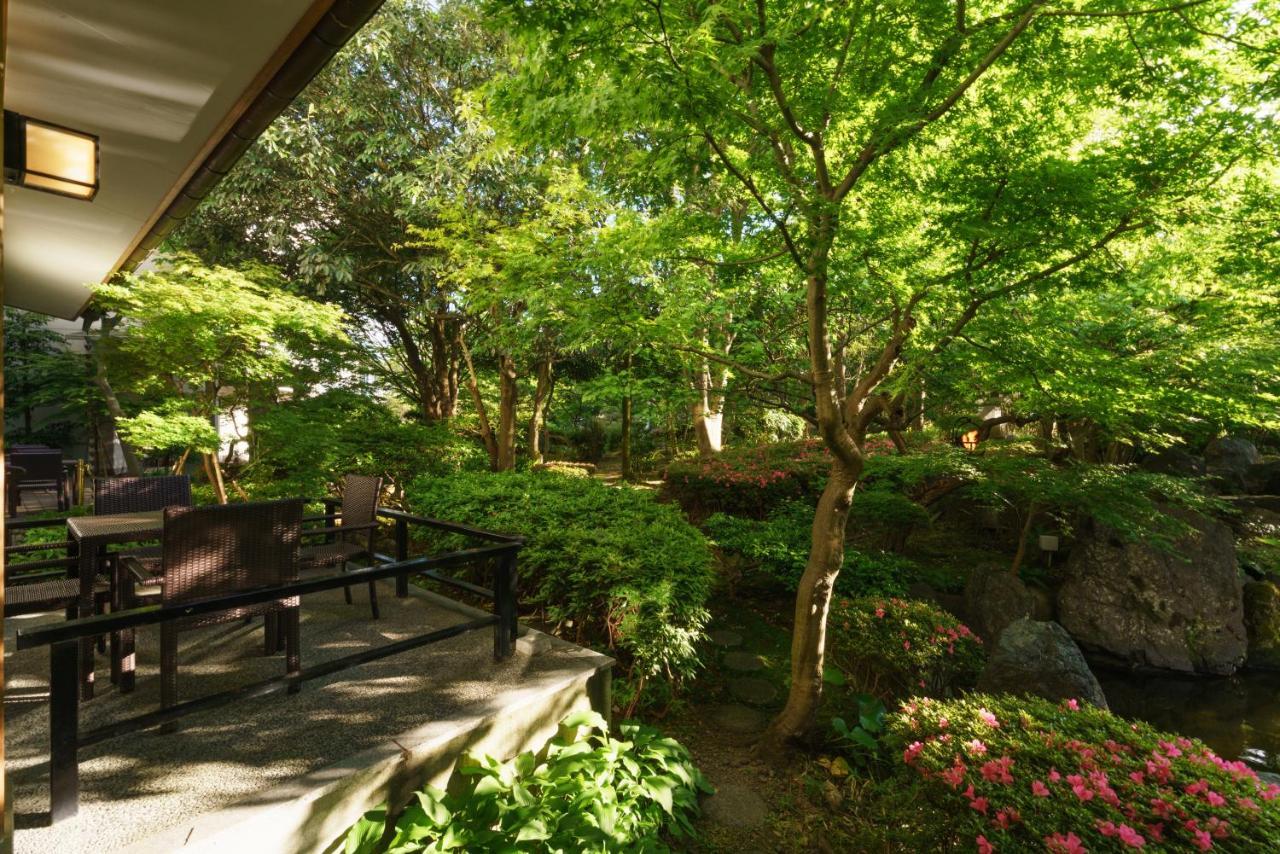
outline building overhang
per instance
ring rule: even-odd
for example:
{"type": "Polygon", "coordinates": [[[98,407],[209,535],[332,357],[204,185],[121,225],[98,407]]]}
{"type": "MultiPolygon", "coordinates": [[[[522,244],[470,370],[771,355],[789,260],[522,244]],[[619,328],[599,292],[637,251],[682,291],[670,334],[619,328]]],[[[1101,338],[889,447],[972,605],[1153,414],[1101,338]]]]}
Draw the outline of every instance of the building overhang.
{"type": "Polygon", "coordinates": [[[22,187],[6,187],[4,211],[5,305],[72,320],[86,308],[93,285],[138,265],[223,177],[255,139],[382,4],[380,0],[9,0],[8,53],[3,101],[7,109],[100,137],[100,191],[88,202],[22,187]]]}

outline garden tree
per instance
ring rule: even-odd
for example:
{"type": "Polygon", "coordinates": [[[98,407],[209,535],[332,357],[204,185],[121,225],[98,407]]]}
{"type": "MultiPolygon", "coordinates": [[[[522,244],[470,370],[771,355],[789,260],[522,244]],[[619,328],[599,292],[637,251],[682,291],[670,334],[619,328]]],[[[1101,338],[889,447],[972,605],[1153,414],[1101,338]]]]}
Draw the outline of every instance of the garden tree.
{"type": "Polygon", "coordinates": [[[1175,209],[1211,187],[1232,164],[1265,151],[1266,115],[1258,110],[1270,54],[1239,44],[1266,42],[1277,11],[1265,3],[1032,0],[976,3],[744,2],[710,3],[637,0],[603,6],[554,1],[534,4],[495,2],[507,29],[522,32],[528,47],[507,88],[509,110],[531,136],[621,137],[639,140],[637,160],[661,165],[708,150],[757,203],[749,227],[771,231],[805,295],[808,365],[797,373],[812,389],[818,430],[834,461],[815,513],[810,556],[797,593],[789,701],[765,737],[773,748],[811,726],[821,697],[827,614],[844,551],[846,521],[866,460],[863,444],[873,422],[902,409],[896,399],[991,306],[1090,285],[1113,274],[1112,251],[1159,226],[1175,209]]]}
{"type": "Polygon", "coordinates": [[[1023,300],[1016,306],[1002,306],[977,319],[947,355],[945,369],[937,371],[930,417],[962,421],[958,408],[975,400],[1000,398],[1006,418],[1059,424],[1077,457],[1094,461],[1120,458],[1136,446],[1161,447],[1181,440],[1195,447],[1226,431],[1276,428],[1280,423],[1280,378],[1274,368],[1280,358],[1280,282],[1275,281],[1277,215],[1272,197],[1277,181],[1273,168],[1235,170],[1203,198],[1190,201],[1165,221],[1163,231],[1112,253],[1116,275],[1098,288],[1023,300]],[[984,345],[1000,336],[999,347],[984,345]]]}
{"type": "Polygon", "coordinates": [[[60,446],[70,439],[77,408],[84,415],[92,415],[85,410],[97,403],[88,392],[86,381],[86,361],[61,334],[49,326],[48,319],[41,315],[14,309],[5,309],[4,326],[5,369],[4,384],[6,398],[10,404],[6,420],[15,415],[19,416],[17,423],[6,423],[5,432],[8,440],[24,442],[43,441],[60,446]],[[56,421],[44,420],[37,429],[34,419],[34,411],[42,407],[52,407],[58,410],[56,421]]]}
{"type": "Polygon", "coordinates": [[[131,418],[121,419],[121,432],[142,447],[199,452],[218,501],[226,503],[227,493],[212,419],[237,408],[250,410],[264,401],[276,401],[283,386],[301,393],[319,380],[333,381],[346,342],[341,309],[291,294],[272,270],[258,266],[241,270],[206,266],[188,255],[165,259],[154,271],[125,276],[95,288],[93,309],[104,316],[103,332],[93,345],[115,384],[141,405],[131,418]]]}
{"type": "Polygon", "coordinates": [[[567,354],[582,351],[603,340],[635,348],[633,324],[624,315],[645,270],[645,228],[641,217],[608,201],[554,154],[536,159],[494,148],[489,155],[498,159],[524,159],[522,166],[505,170],[520,179],[508,184],[500,206],[475,209],[463,195],[438,214],[435,229],[415,228],[412,246],[442,260],[460,312],[471,318],[472,336],[497,365],[499,400],[496,427],[480,391],[471,346],[464,350],[473,402],[495,471],[515,468],[519,381],[524,376],[535,378],[528,430],[530,456],[541,462],[543,428],[557,360],[567,354]]]}
{"type": "Polygon", "coordinates": [[[481,26],[472,6],[464,2],[429,3],[425,0],[391,0],[254,144],[230,175],[170,240],[171,247],[193,251],[213,263],[236,264],[247,257],[273,264],[312,295],[343,306],[372,371],[414,405],[422,421],[449,419],[456,411],[462,362],[461,337],[464,324],[441,255],[428,253],[412,240],[412,228],[436,228],[441,199],[463,198],[471,209],[487,210],[500,205],[509,179],[492,159],[478,167],[476,153],[488,140],[474,131],[466,106],[467,94],[489,77],[499,38],[481,26]]]}

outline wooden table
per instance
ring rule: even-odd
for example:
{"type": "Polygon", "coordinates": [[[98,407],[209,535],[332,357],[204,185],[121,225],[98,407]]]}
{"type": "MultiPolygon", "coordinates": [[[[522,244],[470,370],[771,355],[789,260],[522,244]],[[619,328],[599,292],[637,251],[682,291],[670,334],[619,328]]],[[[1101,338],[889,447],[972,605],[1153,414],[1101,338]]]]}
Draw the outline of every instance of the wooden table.
{"type": "MultiPolygon", "coordinates": [[[[78,616],[83,618],[94,615],[93,588],[100,561],[108,544],[131,543],[160,538],[163,530],[163,510],[136,513],[74,517],[67,519],[68,539],[78,545],[78,576],[80,583],[78,606],[78,616]]],[[[92,639],[81,641],[81,696],[83,700],[92,699],[94,692],[94,652],[92,639]]],[[[132,637],[112,636],[113,666],[132,657],[132,637]]],[[[121,672],[121,690],[132,689],[133,667],[124,667],[121,672]]],[[[112,583],[112,608],[119,608],[121,592],[113,578],[112,583]]]]}

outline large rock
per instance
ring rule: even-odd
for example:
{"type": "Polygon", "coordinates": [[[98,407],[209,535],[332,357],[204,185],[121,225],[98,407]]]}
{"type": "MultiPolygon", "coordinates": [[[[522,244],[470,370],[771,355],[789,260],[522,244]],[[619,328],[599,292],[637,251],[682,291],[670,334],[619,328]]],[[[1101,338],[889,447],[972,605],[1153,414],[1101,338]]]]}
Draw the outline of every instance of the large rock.
{"type": "Polygon", "coordinates": [[[1207,472],[1223,491],[1230,493],[1244,492],[1246,486],[1245,479],[1247,471],[1260,460],[1259,453],[1253,443],[1247,440],[1228,436],[1212,440],[1205,449],[1205,459],[1207,472]]]}
{"type": "Polygon", "coordinates": [[[1139,467],[1146,471],[1183,477],[1197,477],[1205,475],[1206,467],[1205,459],[1192,453],[1184,447],[1174,446],[1159,451],[1146,457],[1139,463],[1139,467]]]}
{"type": "Polygon", "coordinates": [[[972,571],[966,585],[964,597],[965,611],[972,627],[990,644],[995,644],[1006,627],[1015,621],[1024,618],[1045,617],[1044,607],[1040,598],[1006,567],[980,566],[972,571]]]}
{"type": "Polygon", "coordinates": [[[1225,675],[1233,673],[1244,661],[1247,643],[1243,617],[1242,580],[1237,568],[1234,540],[1230,527],[1192,511],[1180,509],[1166,511],[1192,526],[1194,533],[1181,539],[1170,552],[1139,543],[1124,542],[1105,526],[1096,525],[1078,540],[1062,570],[1064,579],[1057,596],[1059,621],[1082,647],[1109,655],[1130,666],[1158,668],[1190,673],[1225,675]]]}
{"type": "Polygon", "coordinates": [[[1280,587],[1270,581],[1256,581],[1244,584],[1244,603],[1245,623],[1248,635],[1248,654],[1247,663],[1249,667],[1272,670],[1280,670],[1280,587]]]}
{"type": "Polygon", "coordinates": [[[978,691],[990,693],[1030,694],[1051,700],[1078,699],[1104,709],[1108,708],[1105,696],[1097,679],[1089,668],[1079,648],[1062,626],[1055,622],[1039,622],[1024,618],[1012,623],[1005,628],[978,682],[978,691]]]}
{"type": "Polygon", "coordinates": [[[1280,460],[1271,460],[1271,461],[1255,463],[1246,469],[1243,476],[1245,490],[1248,494],[1257,495],[1280,495],[1280,460]]]}

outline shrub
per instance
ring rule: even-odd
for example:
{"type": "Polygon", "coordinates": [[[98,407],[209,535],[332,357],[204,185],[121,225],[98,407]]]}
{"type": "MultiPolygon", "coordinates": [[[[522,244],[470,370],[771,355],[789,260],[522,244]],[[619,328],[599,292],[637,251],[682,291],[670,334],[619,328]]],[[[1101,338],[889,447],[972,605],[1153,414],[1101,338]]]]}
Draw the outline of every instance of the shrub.
{"type": "Polygon", "coordinates": [[[702,519],[716,512],[761,518],[783,501],[806,497],[816,497],[824,486],[830,467],[830,458],[819,438],[799,441],[740,448],[729,448],[710,460],[696,458],[674,461],[667,467],[665,493],[680,504],[693,519],[702,519]]]}
{"type": "Polygon", "coordinates": [[[868,598],[850,600],[839,598],[833,602],[829,623],[831,663],[843,671],[856,690],[887,699],[915,694],[943,696],[957,689],[975,684],[984,660],[982,642],[969,628],[941,608],[926,602],[893,598],[868,598]]]}
{"type": "Polygon", "coordinates": [[[334,390],[312,397],[287,402],[252,417],[253,433],[256,442],[251,463],[246,467],[241,484],[255,497],[324,495],[348,473],[382,476],[393,484],[402,486],[416,475],[442,476],[461,471],[479,471],[487,469],[487,455],[477,442],[452,432],[447,426],[423,424],[404,420],[381,403],[346,390],[334,390]]]}
{"type": "Polygon", "coordinates": [[[634,675],[645,678],[663,674],[676,681],[693,673],[698,665],[695,647],[707,619],[705,605],[713,579],[711,555],[705,539],[673,506],[658,503],[650,491],[608,486],[595,479],[567,477],[549,472],[510,472],[498,474],[461,474],[445,478],[425,477],[414,480],[407,493],[407,505],[415,512],[523,536],[527,539],[519,558],[520,595],[524,604],[542,604],[551,620],[564,624],[572,620],[584,639],[625,653],[634,675]]]}
{"type": "Polygon", "coordinates": [[[664,835],[682,839],[693,834],[691,819],[698,814],[698,794],[712,790],[680,744],[643,725],[622,724],[620,741],[609,737],[604,719],[593,712],[573,714],[561,723],[559,734],[538,754],[528,752],[505,764],[488,756],[464,757],[458,770],[463,784],[450,794],[427,786],[394,822],[388,847],[378,844],[388,829],[386,808],[370,811],[348,832],[345,854],[472,851],[550,852],[667,851],[664,835]]]}
{"type": "MultiPolygon", "coordinates": [[[[811,528],[814,511],[812,506],[802,501],[786,501],[779,504],[763,521],[718,513],[705,520],[704,530],[723,555],[736,563],[743,574],[760,573],[788,592],[794,592],[805,569],[811,545],[811,528]]],[[[921,578],[924,571],[908,558],[884,552],[846,548],[843,567],[836,583],[837,592],[846,596],[892,596],[904,594],[911,583],[921,578]]]]}
{"type": "Polygon", "coordinates": [[[1074,701],[1055,704],[1041,699],[972,695],[960,700],[911,702],[891,719],[885,742],[899,761],[899,780],[908,785],[918,784],[923,801],[912,814],[919,824],[908,831],[918,846],[975,845],[979,851],[1047,850],[1053,852],[1116,851],[1147,847],[1154,849],[1252,851],[1275,850],[1280,842],[1280,786],[1264,784],[1243,762],[1223,760],[1199,742],[1171,735],[1074,701]]]}

